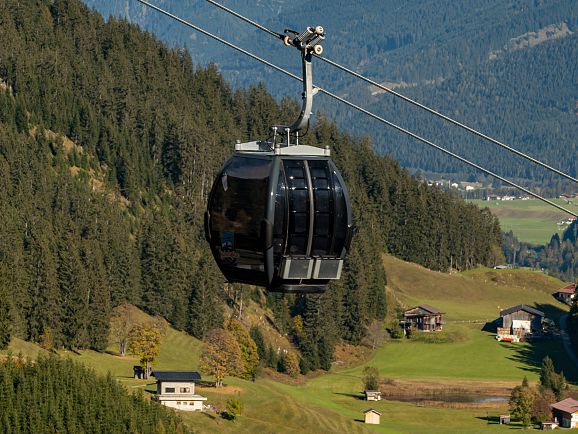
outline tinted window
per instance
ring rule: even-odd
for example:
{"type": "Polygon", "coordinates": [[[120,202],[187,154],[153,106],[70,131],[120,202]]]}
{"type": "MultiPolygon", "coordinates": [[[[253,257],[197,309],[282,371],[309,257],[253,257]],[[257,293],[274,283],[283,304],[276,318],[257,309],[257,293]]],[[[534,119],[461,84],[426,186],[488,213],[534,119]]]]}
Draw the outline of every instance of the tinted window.
{"type": "Polygon", "coordinates": [[[309,165],[312,179],[312,184],[314,192],[314,200],[315,210],[313,236],[313,241],[311,255],[316,256],[326,256],[331,254],[331,248],[334,229],[334,205],[333,194],[330,188],[331,177],[327,160],[315,160],[309,161],[309,165]]]}
{"type": "Polygon", "coordinates": [[[215,183],[212,195],[210,208],[211,218],[210,224],[214,243],[219,243],[215,246],[220,252],[222,261],[226,265],[263,270],[263,265],[261,231],[261,223],[265,217],[268,194],[268,187],[269,175],[272,163],[270,160],[246,158],[235,156],[226,165],[215,183]]]}
{"type": "Polygon", "coordinates": [[[305,255],[307,250],[309,218],[310,214],[309,210],[310,206],[309,199],[304,162],[296,160],[284,160],[283,163],[287,177],[288,194],[289,204],[289,221],[287,250],[290,255],[305,255]]]}
{"type": "Polygon", "coordinates": [[[274,225],[273,230],[273,240],[274,254],[278,256],[283,254],[285,247],[286,225],[287,216],[286,218],[287,206],[286,202],[287,198],[287,190],[284,169],[281,163],[276,194],[275,203],[274,225]]]}

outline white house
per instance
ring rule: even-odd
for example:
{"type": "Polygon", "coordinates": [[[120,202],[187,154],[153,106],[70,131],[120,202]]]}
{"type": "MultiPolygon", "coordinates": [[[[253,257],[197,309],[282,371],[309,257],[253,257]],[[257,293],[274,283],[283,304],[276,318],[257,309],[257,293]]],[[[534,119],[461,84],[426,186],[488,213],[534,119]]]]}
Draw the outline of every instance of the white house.
{"type": "Polygon", "coordinates": [[[195,394],[195,382],[200,380],[201,376],[198,372],[190,371],[154,371],[153,375],[157,380],[157,392],[154,398],[162,404],[166,406],[185,411],[203,411],[203,402],[208,399],[203,396],[195,394]]]}

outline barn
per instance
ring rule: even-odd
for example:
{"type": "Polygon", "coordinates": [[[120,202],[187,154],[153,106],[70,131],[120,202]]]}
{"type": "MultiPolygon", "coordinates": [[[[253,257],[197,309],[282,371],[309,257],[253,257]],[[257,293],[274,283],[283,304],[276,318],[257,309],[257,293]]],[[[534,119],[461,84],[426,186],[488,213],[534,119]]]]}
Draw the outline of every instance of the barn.
{"type": "Polygon", "coordinates": [[[522,304],[500,311],[500,317],[501,329],[502,333],[506,333],[512,335],[516,335],[522,337],[531,334],[542,332],[542,320],[544,317],[544,313],[527,305],[522,304]]]}

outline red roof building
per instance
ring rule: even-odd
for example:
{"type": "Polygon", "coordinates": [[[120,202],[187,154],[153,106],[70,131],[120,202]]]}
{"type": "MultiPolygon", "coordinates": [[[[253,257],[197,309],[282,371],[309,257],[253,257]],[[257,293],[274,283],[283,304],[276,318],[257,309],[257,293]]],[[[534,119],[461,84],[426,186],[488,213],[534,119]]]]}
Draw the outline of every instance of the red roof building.
{"type": "Polygon", "coordinates": [[[572,428],[578,428],[578,401],[572,398],[568,398],[561,401],[551,405],[553,415],[558,421],[561,427],[572,428]]]}
{"type": "Polygon", "coordinates": [[[563,302],[570,304],[573,300],[575,296],[576,290],[576,284],[570,284],[565,287],[560,289],[553,294],[555,298],[563,302]]]}

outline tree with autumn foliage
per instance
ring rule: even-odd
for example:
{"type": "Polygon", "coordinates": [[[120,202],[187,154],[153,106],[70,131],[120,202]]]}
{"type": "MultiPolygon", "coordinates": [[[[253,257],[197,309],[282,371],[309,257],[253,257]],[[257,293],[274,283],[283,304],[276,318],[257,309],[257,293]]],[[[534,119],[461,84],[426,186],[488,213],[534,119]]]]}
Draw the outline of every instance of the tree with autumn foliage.
{"type": "Polygon", "coordinates": [[[234,335],[229,331],[222,329],[213,329],[207,335],[206,342],[206,346],[200,358],[199,363],[200,369],[204,374],[213,375],[215,378],[215,387],[222,387],[224,378],[228,375],[239,375],[243,373],[243,359],[240,347],[234,335]]]}
{"type": "Polygon", "coordinates": [[[124,357],[126,354],[127,349],[130,342],[129,338],[132,330],[136,324],[136,320],[133,314],[133,307],[128,304],[123,304],[118,306],[113,310],[113,314],[110,321],[109,338],[111,341],[118,345],[120,355],[124,357]]]}
{"type": "Polygon", "coordinates": [[[255,342],[243,325],[239,320],[233,319],[227,322],[226,329],[234,335],[240,348],[243,362],[243,371],[240,378],[249,379],[255,379],[259,365],[260,360],[257,347],[255,342]]]}
{"type": "Polygon", "coordinates": [[[140,363],[144,371],[146,380],[149,378],[152,370],[152,365],[158,356],[160,351],[160,346],[162,338],[162,334],[157,325],[153,323],[143,323],[133,327],[129,335],[129,340],[128,351],[132,354],[140,357],[140,363]]]}

